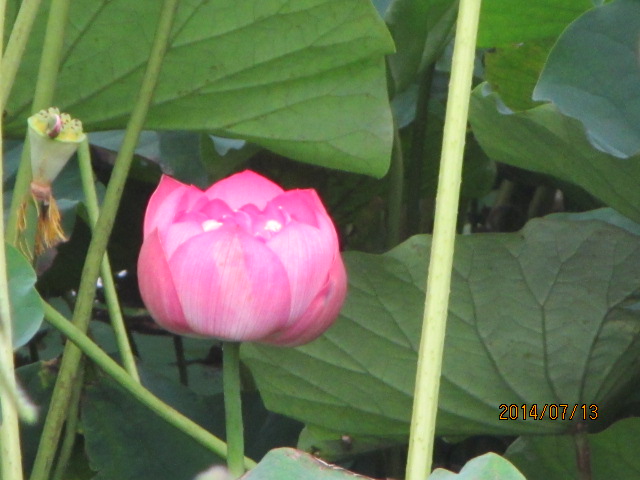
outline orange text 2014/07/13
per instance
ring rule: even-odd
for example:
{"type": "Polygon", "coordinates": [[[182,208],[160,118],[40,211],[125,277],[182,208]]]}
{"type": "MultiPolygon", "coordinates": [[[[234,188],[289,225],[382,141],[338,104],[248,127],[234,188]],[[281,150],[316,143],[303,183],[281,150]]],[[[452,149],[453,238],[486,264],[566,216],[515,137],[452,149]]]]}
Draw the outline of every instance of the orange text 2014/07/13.
{"type": "Polygon", "coordinates": [[[597,404],[500,404],[498,416],[499,420],[540,420],[544,419],[559,420],[572,420],[577,419],[588,420],[596,420],[599,416],[597,404]]]}

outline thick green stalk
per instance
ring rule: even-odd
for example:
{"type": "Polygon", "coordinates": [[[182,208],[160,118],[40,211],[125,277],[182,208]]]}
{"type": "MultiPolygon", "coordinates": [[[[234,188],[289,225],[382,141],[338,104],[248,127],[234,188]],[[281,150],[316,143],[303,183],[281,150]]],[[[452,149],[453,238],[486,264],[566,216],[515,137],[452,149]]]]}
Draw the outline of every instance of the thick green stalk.
{"type": "Polygon", "coordinates": [[[240,478],[244,473],[244,432],[242,414],[241,399],[240,361],[239,357],[240,343],[234,342],[223,342],[223,383],[225,414],[226,437],[228,449],[227,464],[230,473],[234,479],[240,478]]]}
{"type": "Polygon", "coordinates": [[[469,101],[474,61],[477,29],[481,0],[460,0],[452,68],[444,130],[442,154],[436,203],[435,220],[427,284],[427,289],[421,341],[419,352],[407,467],[406,480],[424,480],[431,470],[440,380],[442,364],[454,247],[457,215],[469,101]]]}
{"type": "Polygon", "coordinates": [[[3,111],[11,89],[13,85],[32,27],[40,5],[40,0],[31,0],[22,2],[8,41],[6,49],[2,58],[2,63],[3,77],[0,86],[0,111],[3,111]]]}
{"type": "MultiPolygon", "coordinates": [[[[135,361],[128,338],[127,332],[118,298],[108,255],[105,253],[101,268],[101,274],[107,306],[121,357],[125,368],[133,378],[139,381],[139,377],[135,361]]],[[[99,214],[98,200],[94,182],[88,139],[85,139],[78,148],[78,157],[86,206],[92,226],[96,224],[99,214]]]]}
{"type": "MultiPolygon", "coordinates": [[[[64,44],[65,32],[70,4],[70,0],[52,0],[51,3],[45,37],[32,106],[32,113],[50,107],[53,99],[64,44]]],[[[18,211],[28,192],[32,176],[28,142],[25,142],[15,183],[8,219],[6,239],[10,243],[16,246],[18,231],[18,211]]]]}
{"type": "MultiPolygon", "coordinates": [[[[66,319],[45,301],[44,306],[46,320],[81,349],[83,353],[93,361],[101,369],[131,394],[135,398],[170,424],[191,437],[206,448],[221,457],[227,457],[227,445],[221,440],[179,412],[163,402],[131,377],[124,369],[113,360],[98,346],[93,342],[79,329],[66,319]]],[[[245,457],[244,464],[247,469],[254,468],[257,464],[252,460],[245,457]]]]}
{"type": "MultiPolygon", "coordinates": [[[[86,331],[90,320],[96,284],[103,258],[130,167],[134,151],[150,105],[170,36],[174,16],[179,0],[165,0],[151,50],[148,64],[141,85],[110,180],[105,196],[102,211],[95,226],[83,269],[72,322],[82,331],[86,331]]],[[[45,423],[32,473],[31,480],[45,480],[49,474],[69,401],[68,391],[74,380],[82,353],[72,344],[66,344],[60,370],[45,423]]]]}
{"type": "MultiPolygon", "coordinates": [[[[2,369],[3,387],[0,393],[0,405],[2,412],[2,425],[0,425],[0,476],[4,479],[22,480],[22,458],[20,446],[20,436],[17,407],[17,402],[7,394],[15,384],[12,339],[11,311],[9,294],[4,237],[4,221],[0,217],[0,271],[0,368],[2,369]]],[[[0,55],[3,50],[4,28],[6,5],[6,0],[0,0],[0,55]]],[[[3,179],[2,130],[2,119],[0,114],[0,179],[3,179]]],[[[3,199],[2,182],[0,182],[0,213],[4,210],[3,199]]],[[[0,85],[4,80],[4,71],[0,63],[0,85]]]]}

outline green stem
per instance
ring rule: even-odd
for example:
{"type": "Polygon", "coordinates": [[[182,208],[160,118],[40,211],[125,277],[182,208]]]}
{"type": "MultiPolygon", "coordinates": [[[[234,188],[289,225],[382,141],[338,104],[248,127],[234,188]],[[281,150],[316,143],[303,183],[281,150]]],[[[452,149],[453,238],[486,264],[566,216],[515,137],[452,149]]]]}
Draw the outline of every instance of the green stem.
{"type": "Polygon", "coordinates": [[[428,124],[428,109],[432,82],[435,65],[434,63],[426,69],[420,81],[416,106],[416,114],[412,129],[412,134],[407,165],[407,194],[406,223],[407,235],[413,235],[419,233],[421,225],[420,204],[422,197],[422,191],[423,174],[425,159],[426,135],[428,124]]]}
{"type": "Polygon", "coordinates": [[[80,406],[80,395],[81,395],[84,377],[84,362],[81,362],[79,369],[78,378],[73,387],[72,398],[70,404],[70,409],[65,428],[65,432],[57,462],[53,475],[53,480],[64,480],[69,460],[71,458],[75,444],[78,431],[78,427],[80,406]]]}
{"type": "MultiPolygon", "coordinates": [[[[49,13],[42,53],[36,84],[32,106],[32,113],[50,107],[52,102],[64,45],[65,33],[70,3],[71,0],[52,0],[49,13]]],[[[18,211],[28,192],[32,176],[29,143],[25,142],[18,171],[16,177],[8,219],[7,230],[7,241],[15,246],[18,239],[18,211]]]]}
{"type": "MultiPolygon", "coordinates": [[[[110,316],[111,324],[114,330],[120,354],[125,368],[134,379],[139,380],[135,359],[133,355],[116,290],[116,288],[108,256],[105,252],[102,262],[101,273],[107,306],[110,316]]],[[[86,138],[80,145],[78,151],[78,157],[86,208],[93,228],[96,224],[99,214],[98,199],[95,187],[88,140],[86,138]]]]}
{"type": "Polygon", "coordinates": [[[394,139],[390,170],[388,179],[389,183],[388,198],[387,221],[387,229],[388,233],[387,240],[387,247],[391,248],[397,245],[401,241],[403,218],[402,208],[403,202],[404,180],[404,162],[400,137],[396,122],[394,122],[394,139]]]}
{"type": "Polygon", "coordinates": [[[41,0],[30,0],[21,2],[19,11],[12,29],[2,61],[3,78],[0,84],[0,111],[3,111],[10,92],[12,87],[36,16],[40,5],[41,0]]]}
{"type": "MultiPolygon", "coordinates": [[[[16,398],[12,398],[7,393],[15,388],[14,365],[12,338],[11,311],[6,264],[6,255],[4,239],[4,220],[0,219],[0,271],[0,363],[2,382],[2,393],[0,397],[0,406],[2,413],[2,423],[0,427],[0,476],[4,479],[11,479],[22,480],[22,458],[20,446],[20,436],[16,398]]],[[[0,0],[0,54],[3,49],[4,29],[6,6],[6,0],[0,0]]],[[[2,119],[0,114],[0,179],[3,178],[3,170],[2,119]]],[[[2,182],[0,182],[0,212],[4,210],[3,199],[2,182]]],[[[2,67],[3,61],[0,65],[0,86],[4,81],[4,71],[2,67]]]]}
{"type": "MultiPolygon", "coordinates": [[[[95,226],[83,269],[72,321],[82,332],[86,331],[90,320],[95,292],[95,287],[104,255],[133,157],[134,151],[148,111],[169,41],[174,16],[179,0],[165,0],[160,16],[148,63],[142,82],[125,134],[123,143],[116,159],[115,164],[105,196],[102,211],[95,226]]],[[[73,344],[66,344],[59,374],[56,382],[30,480],[44,480],[48,477],[69,402],[68,390],[73,382],[82,353],[73,344]]]]}
{"type": "Polygon", "coordinates": [[[512,204],[512,198],[516,189],[516,185],[513,181],[504,179],[501,183],[499,187],[497,197],[494,203],[494,207],[505,206],[512,204]]]}
{"type": "MultiPolygon", "coordinates": [[[[30,181],[32,176],[30,156],[30,147],[28,141],[24,142],[19,167],[17,172],[10,206],[10,210],[7,218],[6,241],[12,245],[17,246],[19,241],[18,236],[19,232],[18,230],[19,210],[22,204],[27,198],[30,181]]],[[[33,257],[33,251],[29,250],[32,252],[28,256],[33,257]]]]}
{"type": "Polygon", "coordinates": [[[534,194],[529,206],[527,214],[527,219],[530,219],[546,215],[552,211],[555,200],[556,193],[556,189],[548,186],[541,185],[536,188],[534,194]]]}
{"type": "MultiPolygon", "coordinates": [[[[35,424],[38,418],[38,409],[30,400],[27,395],[16,381],[15,377],[13,357],[13,348],[11,340],[5,333],[5,324],[0,322],[0,348],[2,352],[11,353],[11,361],[5,361],[4,357],[0,353],[0,392],[2,395],[0,402],[7,402],[16,413],[17,417],[30,424],[35,424]]],[[[0,297],[0,304],[6,303],[4,299],[0,297]]],[[[0,310],[4,310],[5,306],[0,306],[0,310]]],[[[0,431],[2,428],[2,424],[0,424],[0,431]]]]}
{"type": "MultiPolygon", "coordinates": [[[[14,375],[14,363],[12,341],[11,310],[7,274],[5,245],[3,241],[0,245],[0,367],[0,386],[1,390],[0,403],[2,414],[2,422],[0,426],[1,478],[22,480],[22,473],[18,411],[20,400],[14,375]]],[[[2,189],[0,184],[0,212],[3,208],[2,195],[2,189]]],[[[0,229],[0,239],[4,238],[3,225],[0,229]]],[[[0,138],[0,152],[2,148],[2,142],[0,138]]],[[[2,178],[2,168],[0,168],[0,178],[2,178]]],[[[0,153],[0,166],[2,163],[2,157],[0,153]]],[[[0,224],[4,223],[0,219],[0,224]]]]}
{"type": "Polygon", "coordinates": [[[65,31],[67,27],[69,10],[70,8],[71,0],[52,0],[46,29],[45,38],[32,107],[32,112],[36,112],[43,109],[50,107],[54,95],[64,47],[65,31]]]}
{"type": "Polygon", "coordinates": [[[383,451],[384,471],[389,478],[403,478],[406,465],[407,451],[406,445],[399,445],[397,446],[391,447],[383,451]]]}
{"type": "MultiPolygon", "coordinates": [[[[70,322],[49,304],[43,301],[46,320],[70,340],[101,369],[144,405],[173,426],[191,437],[204,447],[221,457],[227,457],[227,444],[173,408],[163,402],[130,376],[124,369],[113,360],[98,346],[93,342],[79,329],[70,322]]],[[[244,458],[244,463],[247,469],[256,467],[256,463],[248,458],[244,458]]]]}
{"type": "Polygon", "coordinates": [[[176,363],[178,370],[179,376],[179,380],[182,385],[188,386],[188,372],[186,363],[185,359],[184,348],[182,338],[180,335],[172,335],[173,339],[174,348],[176,357],[176,363]]]}
{"type": "Polygon", "coordinates": [[[406,480],[424,480],[431,470],[443,352],[456,228],[456,223],[470,92],[474,61],[477,29],[481,0],[460,0],[452,68],[444,130],[442,155],[436,203],[434,230],[429,268],[421,342],[419,351],[407,467],[406,480]]]}
{"type": "Polygon", "coordinates": [[[576,461],[578,473],[578,480],[592,480],[591,458],[590,447],[586,424],[582,422],[577,425],[576,431],[573,435],[574,442],[576,450],[576,461]]]}
{"type": "Polygon", "coordinates": [[[227,464],[230,473],[234,479],[240,478],[244,473],[244,466],[243,462],[244,454],[244,434],[241,403],[240,361],[239,357],[240,343],[232,342],[223,342],[223,382],[225,413],[226,437],[228,447],[227,464]]]}
{"type": "MultiPolygon", "coordinates": [[[[3,478],[20,480],[23,478],[22,473],[22,458],[20,446],[20,436],[17,406],[17,399],[5,393],[15,385],[15,380],[13,377],[13,350],[6,338],[3,338],[0,347],[3,353],[0,357],[0,362],[2,362],[3,374],[3,378],[5,372],[10,372],[9,378],[5,379],[10,382],[8,385],[2,384],[2,396],[0,396],[0,404],[2,411],[2,424],[0,427],[0,459],[1,464],[0,477],[3,478]]],[[[3,305],[2,310],[5,309],[3,305]]]]}
{"type": "MultiPolygon", "coordinates": [[[[19,167],[16,175],[9,213],[7,218],[6,241],[13,246],[17,246],[19,241],[18,235],[19,235],[18,225],[19,217],[19,211],[22,204],[27,200],[29,185],[31,181],[32,175],[30,156],[30,147],[28,141],[24,141],[19,167]]],[[[31,245],[27,256],[33,258],[33,248],[31,245]]],[[[32,243],[30,240],[28,243],[32,243]]]]}

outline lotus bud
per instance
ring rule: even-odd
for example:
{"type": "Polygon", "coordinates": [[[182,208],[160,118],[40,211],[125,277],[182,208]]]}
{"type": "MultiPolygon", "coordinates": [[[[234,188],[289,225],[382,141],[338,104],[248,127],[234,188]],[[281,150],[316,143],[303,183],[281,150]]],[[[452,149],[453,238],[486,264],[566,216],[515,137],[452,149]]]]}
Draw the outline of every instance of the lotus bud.
{"type": "Polygon", "coordinates": [[[148,205],[144,221],[144,239],[138,262],[138,278],[142,298],[154,319],[163,327],[175,333],[216,338],[228,341],[252,341],[283,346],[300,345],[311,341],[323,333],[335,320],[345,299],[347,280],[335,227],[315,190],[284,190],[276,184],[254,172],[245,171],[217,182],[205,191],[164,176],[148,205]]]}

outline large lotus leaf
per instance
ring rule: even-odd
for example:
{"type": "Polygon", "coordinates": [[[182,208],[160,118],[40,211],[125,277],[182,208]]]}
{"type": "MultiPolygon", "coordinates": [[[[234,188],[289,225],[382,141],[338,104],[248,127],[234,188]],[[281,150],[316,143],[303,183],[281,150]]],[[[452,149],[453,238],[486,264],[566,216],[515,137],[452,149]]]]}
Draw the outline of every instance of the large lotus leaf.
{"type": "MultiPolygon", "coordinates": [[[[372,4],[367,0],[224,0],[206,2],[192,1],[180,2],[172,37],[146,124],[146,128],[174,130],[214,130],[224,135],[244,138],[288,156],[314,164],[382,176],[388,168],[392,139],[392,122],[387,96],[384,56],[393,50],[391,38],[372,4]]],[[[82,120],[87,131],[123,128],[128,119],[147,61],[161,6],[159,2],[132,2],[128,0],[79,0],[73,4],[65,34],[63,60],[55,94],[55,104],[82,120]]],[[[45,8],[36,21],[7,109],[6,132],[23,136],[26,117],[30,109],[44,35],[47,12],[45,8]]]]}
{"type": "MultiPolygon", "coordinates": [[[[270,451],[256,468],[247,473],[243,478],[247,480],[336,480],[365,479],[371,477],[364,477],[327,463],[313,456],[295,449],[282,448],[270,451]]],[[[510,462],[492,452],[470,460],[457,475],[439,468],[428,477],[429,480],[489,480],[498,478],[502,480],[524,480],[524,478],[510,462]]]]}
{"type": "Polygon", "coordinates": [[[309,454],[290,448],[281,448],[270,451],[256,467],[241,477],[246,480],[353,480],[370,478],[361,476],[327,463],[309,454]]]}
{"type": "MultiPolygon", "coordinates": [[[[628,307],[637,301],[640,282],[640,238],[616,227],[597,221],[569,221],[545,219],[531,221],[521,232],[506,234],[482,234],[457,237],[437,429],[439,434],[522,433],[564,433],[574,422],[548,420],[548,411],[542,420],[499,420],[500,405],[599,404],[602,417],[612,413],[618,394],[638,377],[636,365],[640,359],[640,311],[628,307]]],[[[430,241],[430,236],[416,236],[382,256],[347,251],[345,258],[349,275],[349,295],[338,322],[318,340],[299,348],[285,349],[254,345],[243,345],[243,357],[253,372],[267,407],[315,426],[341,434],[405,439],[408,434],[430,241]]]]}
{"type": "MultiPolygon", "coordinates": [[[[224,459],[219,458],[192,438],[176,429],[132,397],[108,377],[100,376],[84,389],[82,415],[86,451],[92,467],[99,472],[95,479],[114,479],[159,480],[192,479],[196,473],[215,463],[224,463],[224,459]]],[[[154,361],[145,363],[146,367],[140,369],[143,384],[157,396],[217,436],[224,438],[224,400],[222,394],[210,395],[198,395],[194,391],[167,378],[164,374],[173,366],[158,365],[154,361]]],[[[251,425],[245,436],[246,455],[257,460],[275,446],[294,445],[301,427],[297,422],[267,411],[256,392],[243,394],[243,416],[247,425],[251,425]]],[[[110,334],[104,329],[96,331],[105,343],[111,343],[110,334]]],[[[173,349],[165,346],[165,359],[173,349]]]]}
{"type": "Polygon", "coordinates": [[[485,79],[490,83],[493,90],[499,93],[501,100],[510,108],[514,110],[525,110],[534,107],[540,103],[532,101],[532,94],[550,49],[553,44],[553,38],[505,46],[486,52],[484,57],[485,73],[485,79]]]}
{"type": "Polygon", "coordinates": [[[457,474],[441,469],[436,469],[428,478],[428,480],[493,480],[497,479],[504,480],[526,480],[524,476],[507,460],[494,453],[488,453],[470,460],[457,474]]]}
{"type": "Polygon", "coordinates": [[[12,316],[12,328],[13,348],[17,349],[24,345],[38,332],[44,316],[42,301],[35,288],[36,275],[29,263],[20,252],[10,245],[5,244],[6,251],[7,273],[12,316]]]}
{"type": "MultiPolygon", "coordinates": [[[[83,394],[82,413],[86,450],[92,468],[98,472],[96,479],[166,479],[191,478],[214,463],[224,463],[222,459],[185,434],[179,431],[137,401],[108,378],[101,378],[99,382],[87,386],[83,394]]],[[[175,408],[209,429],[216,425],[216,418],[221,416],[218,408],[208,408],[205,402],[184,387],[175,386],[158,376],[148,376],[144,379],[146,385],[175,408]]]]}
{"type": "Polygon", "coordinates": [[[533,107],[532,94],[550,50],[565,27],[585,11],[593,6],[590,0],[544,0],[533,2],[527,2],[496,0],[485,0],[482,5],[478,42],[479,46],[492,48],[484,53],[485,78],[500,95],[503,101],[513,110],[522,110],[533,107]]]}
{"type": "Polygon", "coordinates": [[[640,224],[633,221],[611,208],[600,208],[598,209],[584,212],[576,213],[565,212],[552,214],[549,218],[572,220],[576,221],[595,220],[599,220],[621,228],[635,235],[640,236],[640,224]]]}
{"type": "MultiPolygon", "coordinates": [[[[640,478],[640,440],[640,418],[629,418],[619,421],[601,433],[588,435],[592,476],[595,479],[633,479],[640,478]]],[[[574,438],[570,436],[560,436],[532,437],[521,437],[512,444],[505,455],[511,461],[525,474],[528,480],[565,480],[571,478],[580,478],[576,466],[576,446],[574,438]]]]}
{"type": "Polygon", "coordinates": [[[394,0],[385,18],[396,44],[397,52],[389,57],[389,63],[397,91],[405,90],[431,63],[435,62],[451,38],[453,26],[455,22],[458,0],[394,0]]]}
{"type": "Polygon", "coordinates": [[[530,2],[523,2],[519,0],[483,0],[478,36],[478,46],[485,47],[491,47],[502,46],[546,38],[556,37],[564,30],[567,25],[585,11],[594,6],[591,0],[538,0],[530,2]]]}
{"type": "Polygon", "coordinates": [[[640,152],[640,72],[638,34],[640,30],[640,10],[637,0],[617,0],[587,12],[577,20],[564,32],[551,52],[534,93],[534,100],[552,101],[562,112],[583,122],[595,145],[602,150],[621,157],[627,157],[640,152]]]}
{"type": "Polygon", "coordinates": [[[297,448],[306,452],[311,453],[329,462],[339,462],[352,460],[356,456],[365,456],[369,454],[375,455],[385,448],[395,446],[397,442],[394,440],[383,439],[379,437],[367,437],[359,436],[356,438],[349,435],[336,435],[336,431],[324,430],[317,427],[310,427],[306,426],[300,433],[297,443],[297,448]]]}
{"type": "Polygon", "coordinates": [[[640,223],[640,190],[637,185],[640,174],[640,156],[624,160],[596,150],[587,139],[582,124],[577,120],[564,116],[552,105],[544,105],[522,112],[514,113],[503,108],[497,95],[489,91],[485,83],[474,89],[471,99],[469,119],[474,133],[485,152],[494,160],[537,172],[545,173],[577,185],[633,220],[640,223]]]}

